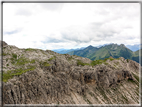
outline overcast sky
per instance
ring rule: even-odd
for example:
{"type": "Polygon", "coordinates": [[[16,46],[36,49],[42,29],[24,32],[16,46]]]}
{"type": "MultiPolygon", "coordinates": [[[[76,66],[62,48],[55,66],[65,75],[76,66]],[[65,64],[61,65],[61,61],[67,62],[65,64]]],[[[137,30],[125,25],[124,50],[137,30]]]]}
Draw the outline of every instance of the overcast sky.
{"type": "Polygon", "coordinates": [[[46,50],[47,49],[58,49],[63,48],[67,49],[83,47],[90,45],[96,46],[111,43],[123,44],[128,45],[140,44],[140,3],[3,3],[3,40],[10,45],[14,45],[20,48],[38,48],[46,50]]]}

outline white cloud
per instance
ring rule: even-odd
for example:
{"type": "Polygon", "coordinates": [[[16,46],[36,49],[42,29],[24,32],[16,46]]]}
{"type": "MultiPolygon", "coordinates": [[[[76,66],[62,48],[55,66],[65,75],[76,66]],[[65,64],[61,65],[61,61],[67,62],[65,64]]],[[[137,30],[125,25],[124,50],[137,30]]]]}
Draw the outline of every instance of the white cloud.
{"type": "Polygon", "coordinates": [[[28,47],[35,48],[47,49],[68,48],[75,48],[82,47],[90,45],[95,45],[93,46],[102,45],[108,43],[115,43],[120,44],[122,43],[126,45],[136,44],[140,44],[140,4],[136,3],[46,3],[4,3],[3,8],[3,40],[7,42],[7,43],[11,45],[15,45],[20,48],[30,48],[28,47]]]}

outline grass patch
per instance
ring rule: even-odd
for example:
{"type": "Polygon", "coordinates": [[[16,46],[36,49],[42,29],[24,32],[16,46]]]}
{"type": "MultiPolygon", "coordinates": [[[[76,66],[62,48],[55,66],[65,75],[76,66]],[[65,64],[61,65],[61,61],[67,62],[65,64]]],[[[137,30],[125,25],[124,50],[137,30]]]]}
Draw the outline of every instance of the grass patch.
{"type": "Polygon", "coordinates": [[[48,59],[48,61],[50,61],[56,58],[56,56],[53,57],[48,59]]]}
{"type": "Polygon", "coordinates": [[[31,71],[35,69],[35,67],[31,66],[30,65],[28,69],[25,69],[21,68],[14,70],[10,70],[5,73],[4,71],[3,76],[3,82],[7,82],[8,80],[9,79],[14,78],[12,77],[20,75],[28,71],[31,71]]]}
{"type": "Polygon", "coordinates": [[[36,49],[28,48],[26,49],[24,50],[26,51],[34,51],[36,49]]]}
{"type": "Polygon", "coordinates": [[[15,64],[18,65],[23,65],[30,62],[29,61],[29,60],[23,57],[20,58],[16,60],[15,59],[15,64]]]}
{"type": "Polygon", "coordinates": [[[33,58],[31,61],[28,59],[24,57],[20,57],[18,60],[16,57],[12,57],[11,59],[11,63],[17,65],[18,66],[25,65],[27,63],[35,63],[35,60],[33,58]]]}
{"type": "Polygon", "coordinates": [[[17,59],[17,55],[13,53],[12,52],[12,57],[15,59],[17,59]]]}
{"type": "Polygon", "coordinates": [[[112,58],[106,58],[103,60],[99,59],[101,60],[95,60],[91,62],[91,66],[99,65],[100,64],[105,63],[103,64],[107,65],[109,64],[105,61],[110,60],[111,61],[115,59],[112,58]]]}
{"type": "Polygon", "coordinates": [[[91,62],[91,66],[93,66],[101,64],[105,62],[105,60],[95,60],[91,62]]]}
{"type": "Polygon", "coordinates": [[[110,65],[108,63],[104,62],[105,65],[110,65]]]}
{"type": "Polygon", "coordinates": [[[67,59],[70,61],[73,59],[75,59],[71,56],[67,59]]]}
{"type": "Polygon", "coordinates": [[[116,65],[114,64],[115,69],[116,67],[116,65]]]}
{"type": "MultiPolygon", "coordinates": [[[[100,59],[101,60],[95,60],[90,63],[91,64],[87,63],[84,63],[79,60],[77,60],[77,65],[85,66],[86,65],[94,66],[97,65],[104,63],[105,65],[109,65],[110,64],[105,61],[110,60],[111,61],[115,59],[113,58],[105,58],[104,60],[100,59]]],[[[119,63],[120,62],[116,63],[119,64],[119,63]]]]}
{"type": "Polygon", "coordinates": [[[135,83],[136,82],[130,79],[128,79],[128,83],[129,82],[135,83]]]}
{"type": "Polygon", "coordinates": [[[50,66],[52,65],[47,62],[40,62],[40,66],[43,67],[41,68],[50,66]]]}
{"type": "Polygon", "coordinates": [[[139,83],[133,80],[129,79],[127,81],[132,83],[136,83],[135,84],[139,85],[139,83]]]}
{"type": "Polygon", "coordinates": [[[115,60],[113,58],[109,58],[110,61],[115,60]]]}
{"type": "Polygon", "coordinates": [[[50,64],[46,62],[45,63],[44,61],[43,66],[50,66],[50,64]]]}
{"type": "Polygon", "coordinates": [[[127,64],[129,61],[129,59],[127,59],[127,64]]]}
{"type": "Polygon", "coordinates": [[[9,55],[8,54],[3,52],[2,55],[3,56],[9,55]]]}
{"type": "Polygon", "coordinates": [[[77,60],[77,66],[82,65],[80,66],[91,65],[88,63],[84,63],[79,60],[77,60]]]}

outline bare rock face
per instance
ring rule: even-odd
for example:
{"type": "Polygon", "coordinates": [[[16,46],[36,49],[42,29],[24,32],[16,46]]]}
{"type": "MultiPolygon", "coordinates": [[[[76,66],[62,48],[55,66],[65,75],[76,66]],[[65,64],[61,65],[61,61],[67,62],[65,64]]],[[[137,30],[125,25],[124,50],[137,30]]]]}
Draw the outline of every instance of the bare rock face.
{"type": "Polygon", "coordinates": [[[2,41],[0,41],[1,46],[5,47],[6,46],[8,45],[6,42],[2,41]]]}
{"type": "Polygon", "coordinates": [[[77,57],[79,56],[61,55],[56,53],[49,50],[44,51],[42,50],[24,49],[20,49],[10,46],[11,48],[5,48],[4,51],[6,54],[3,59],[4,59],[4,68],[3,73],[4,71],[3,90],[3,103],[6,104],[53,104],[51,103],[58,104],[116,104],[139,104],[139,96],[138,92],[139,84],[138,78],[139,72],[139,64],[134,61],[130,60],[127,62],[124,58],[114,59],[111,61],[108,57],[108,60],[101,64],[91,65],[91,60],[87,58],[77,57]],[[11,52],[13,48],[16,51],[11,52]]]}

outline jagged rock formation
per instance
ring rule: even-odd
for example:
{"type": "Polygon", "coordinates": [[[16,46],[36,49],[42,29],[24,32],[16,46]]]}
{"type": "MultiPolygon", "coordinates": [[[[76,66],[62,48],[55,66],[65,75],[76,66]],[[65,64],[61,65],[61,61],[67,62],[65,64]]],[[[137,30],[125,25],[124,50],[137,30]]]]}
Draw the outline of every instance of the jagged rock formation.
{"type": "Polygon", "coordinates": [[[91,59],[80,57],[75,55],[71,56],[67,54],[62,55],[49,50],[44,51],[37,49],[20,49],[14,46],[6,45],[3,49],[3,103],[6,104],[53,104],[51,103],[58,104],[139,104],[139,64],[131,60],[127,60],[122,57],[115,59],[109,58],[105,60],[99,60],[102,62],[94,61],[89,60],[91,59]]]}
{"type": "Polygon", "coordinates": [[[0,41],[1,46],[4,47],[9,44],[5,43],[7,42],[2,41],[0,41]]]}

